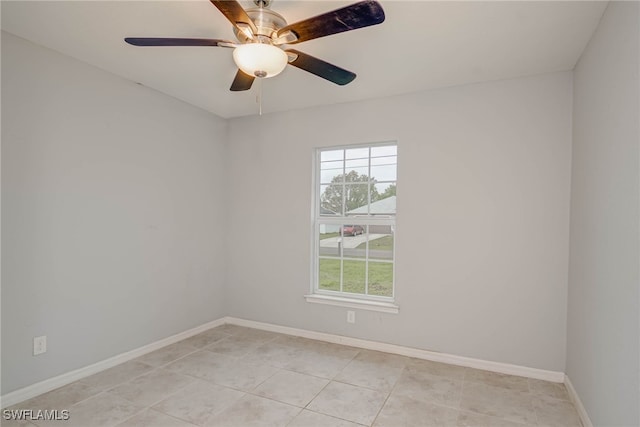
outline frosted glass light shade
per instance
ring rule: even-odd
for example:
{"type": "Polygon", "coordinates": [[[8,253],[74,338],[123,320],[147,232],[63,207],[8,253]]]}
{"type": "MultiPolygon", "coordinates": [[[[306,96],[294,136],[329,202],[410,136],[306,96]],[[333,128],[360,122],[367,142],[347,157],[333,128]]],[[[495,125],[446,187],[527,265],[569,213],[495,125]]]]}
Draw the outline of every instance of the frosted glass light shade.
{"type": "Polygon", "coordinates": [[[276,75],[283,71],[288,62],[288,56],[283,50],[273,45],[258,43],[251,43],[238,46],[234,49],[233,56],[235,62],[239,69],[251,76],[268,78],[276,75]]]}

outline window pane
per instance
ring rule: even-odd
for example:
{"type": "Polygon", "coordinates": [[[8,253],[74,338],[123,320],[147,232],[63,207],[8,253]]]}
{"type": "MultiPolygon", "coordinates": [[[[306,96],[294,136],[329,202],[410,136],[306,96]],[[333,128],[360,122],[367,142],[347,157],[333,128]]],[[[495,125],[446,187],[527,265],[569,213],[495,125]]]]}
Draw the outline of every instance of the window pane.
{"type": "Polygon", "coordinates": [[[376,183],[375,186],[376,189],[381,198],[385,198],[391,196],[395,196],[396,194],[396,183],[394,182],[387,182],[385,183],[376,183]]]}
{"type": "Polygon", "coordinates": [[[397,147],[396,145],[392,145],[390,146],[375,146],[371,148],[371,156],[374,157],[384,156],[397,155],[397,147]]]}
{"type": "Polygon", "coordinates": [[[371,225],[369,228],[369,259],[377,259],[393,261],[394,243],[394,238],[393,227],[388,225],[371,225]]]}
{"type": "Polygon", "coordinates": [[[344,157],[344,150],[340,149],[341,150],[322,151],[321,154],[320,158],[321,162],[338,160],[342,160],[344,157]]]}
{"type": "Polygon", "coordinates": [[[371,179],[374,179],[378,181],[395,181],[397,178],[397,168],[395,164],[391,165],[371,166],[371,179]]]}
{"type": "Polygon", "coordinates": [[[372,158],[371,160],[371,164],[374,165],[387,165],[391,164],[395,165],[397,162],[397,157],[395,156],[385,156],[387,157],[382,157],[372,158]]]}
{"type": "Polygon", "coordinates": [[[346,168],[364,167],[368,167],[369,163],[369,158],[365,158],[363,159],[346,160],[346,168]]]}
{"type": "Polygon", "coordinates": [[[346,224],[342,226],[343,239],[342,243],[343,249],[343,256],[346,258],[360,258],[364,259],[366,256],[366,245],[367,239],[366,226],[355,223],[350,224],[346,224]]]}
{"type": "Polygon", "coordinates": [[[342,244],[341,227],[340,225],[330,224],[319,224],[319,246],[318,248],[320,256],[331,256],[340,257],[340,245],[342,244]]]}
{"type": "Polygon", "coordinates": [[[344,164],[344,161],[340,160],[338,161],[333,161],[321,162],[321,168],[322,170],[329,169],[342,169],[344,164]]]}
{"type": "Polygon", "coordinates": [[[319,214],[322,216],[328,216],[343,215],[343,185],[321,185],[320,188],[321,192],[320,197],[320,210],[319,214]]]}
{"type": "Polygon", "coordinates": [[[343,174],[342,175],[342,170],[335,169],[333,170],[321,170],[320,175],[320,182],[323,184],[337,183],[341,183],[343,174]]]}
{"type": "Polygon", "coordinates": [[[372,187],[372,200],[377,199],[371,203],[370,210],[370,215],[395,215],[396,211],[396,198],[394,193],[392,196],[390,191],[389,193],[383,192],[382,194],[378,193],[375,187],[372,187]]]}
{"type": "Polygon", "coordinates": [[[369,178],[369,158],[364,159],[348,160],[347,159],[345,167],[345,181],[350,182],[368,182],[369,178]]]}
{"type": "MultiPolygon", "coordinates": [[[[346,224],[342,226],[342,235],[345,237],[352,237],[363,236],[366,231],[366,226],[355,224],[346,224]]],[[[357,245],[353,239],[352,243],[345,243],[346,246],[356,247],[357,245]]],[[[357,241],[365,241],[364,237],[357,241]]]]}
{"type": "Polygon", "coordinates": [[[376,185],[371,185],[369,189],[371,194],[370,195],[370,201],[371,203],[368,210],[367,209],[367,213],[371,215],[376,213],[377,205],[379,204],[378,202],[382,197],[378,191],[376,185]]]}
{"type": "Polygon", "coordinates": [[[343,260],[343,292],[364,294],[365,288],[366,265],[365,261],[359,261],[343,260]]]}
{"type": "Polygon", "coordinates": [[[369,170],[368,166],[358,167],[351,166],[347,166],[345,170],[345,182],[369,182],[369,170]]]}
{"type": "Polygon", "coordinates": [[[368,198],[369,184],[346,184],[345,187],[346,196],[345,200],[346,204],[345,209],[346,210],[345,215],[351,215],[355,214],[362,215],[366,215],[368,211],[368,198]]]}
{"type": "Polygon", "coordinates": [[[365,148],[361,148],[349,149],[345,150],[345,158],[347,159],[368,158],[369,156],[369,148],[367,147],[363,147],[365,148]]]}
{"type": "Polygon", "coordinates": [[[345,163],[341,161],[339,162],[328,162],[320,164],[320,183],[325,184],[340,182],[344,181],[343,175],[344,171],[343,167],[345,163]]]}
{"type": "Polygon", "coordinates": [[[369,262],[368,267],[368,290],[371,295],[392,297],[393,293],[392,289],[393,285],[393,263],[369,262]]]}
{"type": "Polygon", "coordinates": [[[321,259],[319,261],[318,284],[319,289],[338,291],[340,291],[340,265],[341,261],[338,259],[321,259]]]}

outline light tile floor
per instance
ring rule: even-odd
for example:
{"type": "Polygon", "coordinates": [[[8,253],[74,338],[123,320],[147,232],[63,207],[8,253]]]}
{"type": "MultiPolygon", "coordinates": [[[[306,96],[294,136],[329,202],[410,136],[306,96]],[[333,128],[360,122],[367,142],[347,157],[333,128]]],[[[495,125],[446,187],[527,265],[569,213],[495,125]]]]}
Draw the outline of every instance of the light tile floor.
{"type": "Polygon", "coordinates": [[[289,336],[231,325],[224,325],[16,405],[7,409],[67,409],[71,417],[66,421],[3,421],[1,426],[76,426],[80,427],[107,426],[191,427],[196,426],[370,426],[389,427],[410,426],[581,426],[577,412],[570,401],[564,385],[461,367],[289,336]]]}

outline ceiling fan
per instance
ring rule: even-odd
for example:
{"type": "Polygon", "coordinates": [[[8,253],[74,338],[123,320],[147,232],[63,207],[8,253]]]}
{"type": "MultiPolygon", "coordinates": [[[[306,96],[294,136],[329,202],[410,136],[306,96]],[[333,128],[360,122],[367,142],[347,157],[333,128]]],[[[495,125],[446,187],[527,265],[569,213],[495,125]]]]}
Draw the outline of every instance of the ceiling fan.
{"type": "Polygon", "coordinates": [[[238,69],[230,89],[232,91],[244,91],[250,89],[256,78],[268,78],[277,75],[289,64],[339,85],[346,85],[355,79],[356,75],[349,71],[294,49],[284,47],[288,44],[295,44],[326,36],[382,23],[386,17],[380,4],[373,0],[366,0],[288,25],[286,20],[279,14],[269,9],[271,0],[254,0],[256,7],[245,10],[236,0],[209,0],[232,24],[238,42],[216,39],[188,38],[146,38],[128,37],[123,40],[134,46],[215,46],[234,49],[233,57],[238,69]]]}

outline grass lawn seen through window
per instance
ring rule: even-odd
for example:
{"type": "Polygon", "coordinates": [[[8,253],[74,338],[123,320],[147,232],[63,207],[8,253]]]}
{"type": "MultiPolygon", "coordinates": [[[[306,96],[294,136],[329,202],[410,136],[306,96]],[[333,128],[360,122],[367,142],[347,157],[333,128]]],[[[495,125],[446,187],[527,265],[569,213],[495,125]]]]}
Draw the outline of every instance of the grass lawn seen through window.
{"type": "MultiPolygon", "coordinates": [[[[393,270],[393,264],[387,263],[369,261],[368,266],[368,294],[380,296],[392,296],[393,270]]],[[[365,287],[366,265],[365,261],[343,260],[343,292],[361,294],[365,294],[365,287]]],[[[323,258],[319,260],[319,288],[327,290],[340,291],[340,273],[341,263],[339,259],[329,259],[323,258]]]]}

